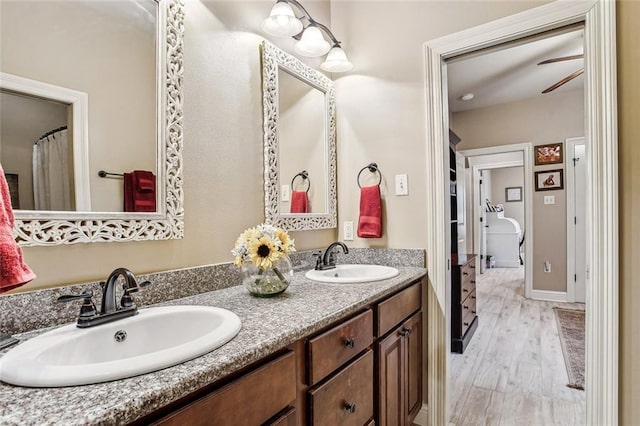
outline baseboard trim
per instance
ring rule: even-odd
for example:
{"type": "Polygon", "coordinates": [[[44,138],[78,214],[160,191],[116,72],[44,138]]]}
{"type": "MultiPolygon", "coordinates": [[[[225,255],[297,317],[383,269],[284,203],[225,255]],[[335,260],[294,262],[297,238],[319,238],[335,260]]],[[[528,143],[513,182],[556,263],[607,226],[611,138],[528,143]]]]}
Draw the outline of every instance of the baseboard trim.
{"type": "Polygon", "coordinates": [[[537,290],[533,289],[531,294],[531,298],[537,300],[549,301],[562,302],[567,302],[567,292],[552,291],[542,290],[537,290]]]}
{"type": "Polygon", "coordinates": [[[415,424],[421,426],[427,426],[428,424],[428,412],[427,405],[423,404],[420,410],[416,416],[413,422],[415,424]]]}

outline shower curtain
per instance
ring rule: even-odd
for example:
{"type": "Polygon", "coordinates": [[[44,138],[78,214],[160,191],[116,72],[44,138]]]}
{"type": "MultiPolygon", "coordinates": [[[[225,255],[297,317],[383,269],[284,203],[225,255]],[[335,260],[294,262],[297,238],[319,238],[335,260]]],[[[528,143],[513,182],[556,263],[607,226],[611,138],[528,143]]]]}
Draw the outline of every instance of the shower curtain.
{"type": "Polygon", "coordinates": [[[35,210],[46,210],[65,211],[72,210],[69,165],[69,156],[67,130],[63,129],[43,136],[33,145],[33,178],[35,210]]]}

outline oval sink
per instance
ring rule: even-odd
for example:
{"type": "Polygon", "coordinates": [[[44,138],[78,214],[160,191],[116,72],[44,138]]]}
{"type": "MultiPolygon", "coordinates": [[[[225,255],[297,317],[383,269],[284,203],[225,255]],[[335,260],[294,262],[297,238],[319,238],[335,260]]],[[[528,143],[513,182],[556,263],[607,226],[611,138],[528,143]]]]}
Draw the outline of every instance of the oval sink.
{"type": "Polygon", "coordinates": [[[238,316],[232,312],[221,308],[201,306],[170,306],[141,309],[135,316],[91,328],[79,329],[74,323],[46,332],[15,347],[0,359],[0,380],[15,385],[34,387],[53,387],[83,385],[120,379],[159,370],[200,356],[225,344],[237,335],[241,327],[241,322],[238,316]]]}
{"type": "Polygon", "coordinates": [[[357,264],[342,264],[333,269],[323,270],[311,270],[306,273],[305,277],[311,280],[330,283],[349,283],[368,282],[382,280],[392,278],[399,274],[398,269],[392,267],[379,265],[357,264]]]}

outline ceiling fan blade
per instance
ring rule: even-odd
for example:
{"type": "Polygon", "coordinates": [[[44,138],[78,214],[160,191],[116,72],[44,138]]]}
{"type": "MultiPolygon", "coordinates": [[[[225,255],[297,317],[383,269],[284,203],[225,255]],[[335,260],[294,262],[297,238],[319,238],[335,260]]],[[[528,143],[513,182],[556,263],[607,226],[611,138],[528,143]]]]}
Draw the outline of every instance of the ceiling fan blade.
{"type": "Polygon", "coordinates": [[[580,55],[576,55],[561,57],[549,59],[538,63],[537,65],[540,65],[552,63],[563,61],[571,60],[580,59],[584,58],[584,54],[578,54],[580,55]]]}
{"type": "Polygon", "coordinates": [[[549,87],[542,91],[542,95],[550,92],[567,83],[573,79],[584,73],[584,69],[581,69],[577,71],[566,77],[549,87]]]}

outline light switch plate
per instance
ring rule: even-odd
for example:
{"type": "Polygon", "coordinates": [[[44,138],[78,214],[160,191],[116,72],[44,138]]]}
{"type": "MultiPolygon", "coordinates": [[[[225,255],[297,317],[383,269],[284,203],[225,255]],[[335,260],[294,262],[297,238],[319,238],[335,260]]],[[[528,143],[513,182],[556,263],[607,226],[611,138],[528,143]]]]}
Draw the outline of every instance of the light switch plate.
{"type": "Polygon", "coordinates": [[[353,221],[345,221],[343,224],[343,239],[346,241],[353,241],[354,237],[353,221]]]}
{"type": "Polygon", "coordinates": [[[281,201],[284,202],[289,202],[290,200],[290,189],[289,185],[281,185],[281,201]]]}
{"type": "Polygon", "coordinates": [[[555,204],[555,196],[553,195],[548,195],[544,196],[544,204],[547,205],[551,205],[555,204]]]}
{"type": "Polygon", "coordinates": [[[399,196],[403,196],[408,195],[408,178],[406,174],[402,174],[400,175],[396,175],[395,178],[395,195],[399,196]]]}

